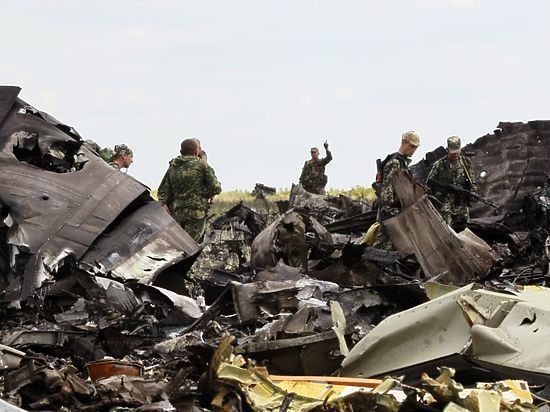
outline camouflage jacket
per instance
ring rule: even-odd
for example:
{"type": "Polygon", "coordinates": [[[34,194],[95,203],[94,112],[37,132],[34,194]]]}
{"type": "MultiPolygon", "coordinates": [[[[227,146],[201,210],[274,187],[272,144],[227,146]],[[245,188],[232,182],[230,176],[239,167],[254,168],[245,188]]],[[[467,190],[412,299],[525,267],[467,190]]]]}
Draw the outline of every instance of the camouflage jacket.
{"type": "Polygon", "coordinates": [[[217,179],[214,170],[204,161],[194,156],[179,156],[171,160],[169,167],[162,180],[158,190],[158,200],[169,207],[171,211],[186,209],[193,210],[204,210],[209,199],[221,192],[221,185],[217,179]]]}
{"type": "Polygon", "coordinates": [[[455,214],[462,213],[464,208],[469,207],[469,200],[466,196],[449,192],[443,190],[435,184],[430,184],[430,180],[446,184],[451,184],[470,191],[476,192],[475,179],[470,160],[462,155],[457,161],[451,162],[446,155],[434,163],[428,175],[428,187],[431,193],[440,203],[435,207],[448,213],[455,214]]]}
{"type": "Polygon", "coordinates": [[[392,183],[393,176],[400,170],[409,172],[409,165],[412,159],[404,156],[397,152],[390,155],[384,160],[383,169],[383,177],[380,192],[379,220],[384,220],[396,215],[401,211],[401,206],[396,196],[392,183]]]}
{"type": "Polygon", "coordinates": [[[325,158],[317,159],[315,162],[313,159],[307,160],[304,164],[299,181],[301,183],[305,190],[309,191],[320,186],[324,187],[327,183],[328,179],[325,173],[325,167],[333,158],[331,153],[328,149],[326,152],[327,156],[325,158]]]}

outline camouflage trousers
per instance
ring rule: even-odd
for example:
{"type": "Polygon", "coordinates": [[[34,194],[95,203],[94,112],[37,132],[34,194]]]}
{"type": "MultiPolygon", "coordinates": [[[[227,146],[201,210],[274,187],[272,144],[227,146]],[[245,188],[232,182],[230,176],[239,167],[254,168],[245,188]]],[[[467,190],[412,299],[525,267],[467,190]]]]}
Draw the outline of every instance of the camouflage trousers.
{"type": "Polygon", "coordinates": [[[196,242],[199,242],[204,232],[205,224],[205,215],[204,211],[193,210],[185,209],[178,209],[174,211],[173,210],[172,214],[174,218],[178,223],[196,242]]]}
{"type": "Polygon", "coordinates": [[[377,220],[380,225],[379,230],[374,243],[372,247],[384,250],[390,251],[394,251],[395,249],[390,239],[386,229],[383,223],[384,221],[393,217],[399,213],[399,210],[394,208],[387,210],[380,208],[378,214],[377,220]]]}

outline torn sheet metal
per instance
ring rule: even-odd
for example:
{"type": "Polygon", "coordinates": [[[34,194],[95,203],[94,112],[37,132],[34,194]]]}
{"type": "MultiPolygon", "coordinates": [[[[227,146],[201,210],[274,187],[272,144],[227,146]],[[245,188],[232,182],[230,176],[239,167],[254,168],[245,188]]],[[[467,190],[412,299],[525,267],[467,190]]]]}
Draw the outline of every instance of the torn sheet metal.
{"type": "MultiPolygon", "coordinates": [[[[337,369],[341,361],[342,357],[339,351],[339,341],[337,335],[332,329],[328,331],[296,338],[279,339],[274,341],[269,341],[249,342],[247,345],[247,352],[250,356],[267,364],[271,371],[275,373],[299,375],[297,374],[316,375],[328,375],[334,373],[337,369]]],[[[351,330],[347,329],[346,334],[350,334],[351,330]]]]}
{"type": "Polygon", "coordinates": [[[154,286],[147,285],[139,283],[132,283],[128,285],[134,291],[141,301],[151,302],[163,310],[165,317],[161,323],[165,325],[186,325],[201,317],[203,312],[196,301],[190,297],[178,294],[166,289],[154,286]]]}
{"type": "Polygon", "coordinates": [[[276,315],[283,310],[294,312],[300,308],[314,300],[324,306],[327,306],[322,300],[324,294],[329,292],[336,293],[339,289],[338,285],[334,283],[305,278],[296,281],[292,280],[286,281],[261,281],[244,284],[233,283],[232,287],[233,297],[236,312],[240,322],[245,323],[251,322],[259,318],[262,312],[272,315],[276,315]]]}
{"type": "Polygon", "coordinates": [[[336,221],[330,223],[325,226],[328,231],[332,233],[348,234],[353,233],[363,233],[365,229],[371,226],[377,219],[377,211],[369,211],[351,217],[336,221]]]}
{"type": "Polygon", "coordinates": [[[460,310],[456,300],[465,292],[473,288],[469,285],[436,299],[386,318],[372,330],[358,343],[351,349],[349,354],[342,363],[341,376],[360,377],[366,378],[385,373],[411,365],[442,357],[454,353],[461,352],[468,342],[470,327],[460,310]]]}
{"type": "Polygon", "coordinates": [[[79,265],[91,273],[102,274],[108,274],[121,280],[138,280],[144,283],[154,283],[159,273],[189,257],[193,257],[200,249],[197,245],[169,214],[163,212],[163,207],[157,202],[147,202],[137,210],[124,218],[118,225],[116,230],[104,234],[82,258],[79,265]]]}
{"type": "Polygon", "coordinates": [[[301,266],[307,269],[307,250],[305,234],[306,229],[304,220],[298,213],[291,209],[283,214],[274,222],[261,232],[254,240],[252,244],[251,259],[251,266],[258,268],[265,268],[276,265],[280,259],[286,264],[294,267],[301,266]]]}
{"type": "Polygon", "coordinates": [[[5,345],[0,344],[0,370],[5,370],[14,369],[18,368],[22,359],[25,355],[25,352],[15,349],[5,345]]]}
{"type": "Polygon", "coordinates": [[[6,238],[10,247],[12,276],[16,278],[4,300],[26,299],[45,281],[51,278],[66,263],[76,264],[93,273],[107,275],[111,273],[123,279],[141,279],[147,276],[151,281],[165,269],[196,254],[201,249],[149,195],[148,188],[128,175],[112,168],[95,153],[82,139],[75,130],[50,116],[33,108],[17,97],[20,89],[12,87],[0,87],[0,203],[9,215],[9,228],[6,238]]]}
{"type": "Polygon", "coordinates": [[[168,384],[165,382],[158,382],[139,377],[131,376],[112,376],[107,378],[101,379],[97,382],[96,387],[100,393],[109,393],[113,400],[131,405],[151,405],[155,400],[162,399],[168,384]]]}
{"type": "Polygon", "coordinates": [[[289,266],[283,263],[284,262],[279,262],[276,266],[270,267],[264,270],[257,273],[254,277],[254,281],[283,281],[292,280],[297,281],[303,278],[303,274],[300,269],[295,267],[289,266]]]}
{"type": "Polygon", "coordinates": [[[422,187],[415,182],[409,175],[403,172],[398,172],[394,178],[393,182],[396,193],[404,207],[403,211],[395,217],[387,220],[382,223],[387,230],[394,246],[400,252],[403,257],[414,253],[425,274],[430,277],[443,274],[445,281],[449,283],[464,284],[484,274],[496,261],[497,257],[488,244],[467,229],[458,234],[447,225],[428,199],[422,187]]]}
{"type": "Polygon", "coordinates": [[[234,227],[245,228],[252,237],[253,238],[257,236],[266,226],[266,221],[264,217],[250,208],[244,205],[242,201],[214,220],[212,227],[216,229],[221,230],[230,225],[233,224],[234,227]]]}
{"type": "Polygon", "coordinates": [[[25,348],[33,346],[52,347],[60,347],[64,345],[71,336],[82,336],[83,332],[51,330],[23,330],[10,333],[3,337],[2,343],[8,346],[16,348],[25,348]]]}
{"type": "Polygon", "coordinates": [[[324,223],[345,217],[345,212],[331,203],[328,196],[315,194],[306,191],[301,184],[292,186],[289,202],[289,207],[302,210],[305,210],[317,217],[324,223]]]}
{"type": "MultiPolygon", "coordinates": [[[[477,185],[478,194],[490,201],[502,206],[505,212],[521,212],[524,197],[528,194],[535,191],[543,186],[548,172],[548,159],[550,155],[550,121],[540,121],[518,122],[500,122],[493,134],[488,134],[463,148],[464,152],[471,153],[470,157],[473,169],[478,174],[485,170],[484,177],[478,178],[477,185]]],[[[471,216],[476,217],[489,216],[493,215],[493,209],[479,202],[472,205],[471,216]]]]}
{"type": "Polygon", "coordinates": [[[454,354],[459,354],[475,362],[479,361],[489,368],[493,365],[546,376],[546,380],[550,379],[550,356],[545,346],[539,344],[550,338],[550,289],[539,287],[528,287],[514,295],[483,290],[474,290],[472,284],[450,292],[419,306],[389,317],[378,325],[352,349],[342,364],[342,376],[369,377],[386,374],[422,363],[442,359],[454,354]]]}

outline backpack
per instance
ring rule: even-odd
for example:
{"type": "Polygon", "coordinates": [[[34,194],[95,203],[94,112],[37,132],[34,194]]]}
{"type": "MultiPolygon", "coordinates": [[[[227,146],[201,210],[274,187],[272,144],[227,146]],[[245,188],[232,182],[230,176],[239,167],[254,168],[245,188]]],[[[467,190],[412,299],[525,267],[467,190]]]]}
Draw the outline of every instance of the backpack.
{"type": "Polygon", "coordinates": [[[397,158],[402,168],[405,169],[407,165],[403,156],[400,153],[396,152],[387,156],[384,160],[378,159],[376,160],[377,172],[375,180],[372,184],[372,186],[375,191],[377,197],[380,197],[380,193],[383,180],[384,176],[383,171],[386,164],[391,160],[397,158]]]}

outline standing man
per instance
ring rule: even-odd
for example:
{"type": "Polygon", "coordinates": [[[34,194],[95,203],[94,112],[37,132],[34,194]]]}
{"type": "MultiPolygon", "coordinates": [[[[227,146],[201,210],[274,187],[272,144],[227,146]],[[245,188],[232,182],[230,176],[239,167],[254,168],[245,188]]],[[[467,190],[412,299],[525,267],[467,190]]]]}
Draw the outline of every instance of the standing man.
{"type": "Polygon", "coordinates": [[[214,170],[203,160],[199,158],[200,146],[196,138],[188,138],[181,143],[180,155],[170,161],[169,167],[163,178],[158,191],[158,199],[182,227],[197,243],[203,235],[207,209],[213,197],[221,192],[221,184],[216,178],[214,170]]]}
{"type": "Polygon", "coordinates": [[[381,174],[382,172],[381,181],[379,206],[377,219],[380,227],[373,247],[386,250],[393,250],[394,248],[382,222],[395,216],[402,211],[402,207],[396,195],[392,182],[393,177],[399,170],[409,172],[409,166],[412,156],[417,149],[420,143],[420,137],[415,131],[409,131],[402,134],[400,147],[398,151],[392,154],[388,155],[382,163],[381,174]]]}
{"type": "Polygon", "coordinates": [[[452,136],[447,139],[447,155],[434,163],[429,173],[427,181],[427,185],[431,193],[436,200],[434,205],[448,225],[458,232],[465,228],[469,220],[469,214],[470,200],[468,195],[454,191],[447,185],[453,185],[461,189],[473,192],[476,191],[474,176],[470,160],[461,155],[461,139],[456,136],[452,136]]]}
{"type": "Polygon", "coordinates": [[[325,141],[324,146],[326,154],[326,158],[319,159],[319,149],[316,147],[312,147],[310,151],[311,159],[306,161],[303,167],[299,181],[305,190],[311,193],[318,194],[325,194],[325,188],[328,179],[325,173],[325,167],[333,158],[331,152],[330,153],[328,142],[325,141]]]}
{"type": "Polygon", "coordinates": [[[109,164],[114,168],[119,170],[123,168],[128,168],[133,162],[133,152],[128,146],[124,144],[114,146],[114,153],[109,164]]]}

